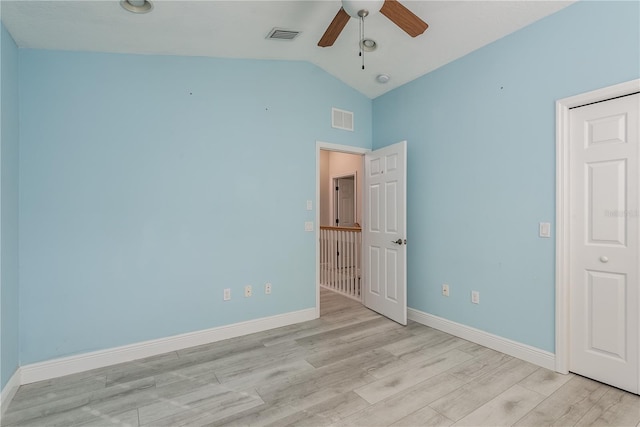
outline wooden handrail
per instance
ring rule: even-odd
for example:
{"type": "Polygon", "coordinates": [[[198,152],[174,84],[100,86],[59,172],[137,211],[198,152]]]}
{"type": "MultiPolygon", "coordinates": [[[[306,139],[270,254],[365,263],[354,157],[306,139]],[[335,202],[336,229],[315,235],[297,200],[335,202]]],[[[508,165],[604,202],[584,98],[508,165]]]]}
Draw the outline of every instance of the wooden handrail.
{"type": "Polygon", "coordinates": [[[344,231],[361,232],[361,228],[359,227],[345,227],[325,226],[320,226],[321,231],[322,230],[329,230],[344,231]]]}

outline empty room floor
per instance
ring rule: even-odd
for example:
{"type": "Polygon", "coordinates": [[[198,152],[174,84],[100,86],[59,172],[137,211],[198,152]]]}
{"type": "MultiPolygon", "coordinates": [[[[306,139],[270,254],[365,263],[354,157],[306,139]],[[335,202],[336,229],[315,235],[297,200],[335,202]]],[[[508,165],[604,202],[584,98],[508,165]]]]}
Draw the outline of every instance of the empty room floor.
{"type": "Polygon", "coordinates": [[[70,426],[74,425],[139,426],[213,425],[336,426],[516,425],[531,426],[554,425],[588,425],[637,426],[640,421],[640,397],[573,374],[562,375],[414,322],[403,327],[342,296],[323,290],[321,294],[321,319],[223,341],[20,387],[2,419],[2,425],[70,426]]]}

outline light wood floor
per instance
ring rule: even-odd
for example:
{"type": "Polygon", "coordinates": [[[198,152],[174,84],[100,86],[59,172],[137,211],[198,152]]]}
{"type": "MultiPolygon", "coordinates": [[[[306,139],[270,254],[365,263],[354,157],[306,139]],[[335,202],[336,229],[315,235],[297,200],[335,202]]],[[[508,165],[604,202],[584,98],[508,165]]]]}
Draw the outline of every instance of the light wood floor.
{"type": "Polygon", "coordinates": [[[402,327],[339,295],[323,290],[321,298],[322,317],[314,321],[166,354],[160,356],[24,386],[20,388],[2,420],[3,425],[69,426],[74,425],[129,425],[134,426],[215,425],[337,426],[510,425],[536,426],[549,425],[591,425],[636,426],[640,421],[640,397],[575,375],[564,376],[416,323],[402,327]]]}

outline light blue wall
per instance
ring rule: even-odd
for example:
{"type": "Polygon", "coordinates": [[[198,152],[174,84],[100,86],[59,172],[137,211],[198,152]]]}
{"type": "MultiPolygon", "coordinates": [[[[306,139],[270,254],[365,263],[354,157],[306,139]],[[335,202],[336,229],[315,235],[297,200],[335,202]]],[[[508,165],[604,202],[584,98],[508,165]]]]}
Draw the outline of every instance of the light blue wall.
{"type": "Polygon", "coordinates": [[[18,80],[18,50],[12,38],[1,24],[1,87],[0,92],[1,104],[0,115],[1,119],[0,164],[1,183],[0,188],[0,361],[0,390],[2,390],[19,366],[19,306],[18,223],[18,168],[19,138],[18,115],[19,103],[18,80]]]}
{"type": "Polygon", "coordinates": [[[315,307],[315,233],[304,232],[304,222],[314,220],[315,212],[306,210],[306,200],[315,200],[315,140],[371,147],[371,101],[310,63],[20,50],[21,125],[20,173],[21,255],[21,364],[27,364],[62,356],[102,349],[315,307]],[[335,130],[330,127],[331,106],[354,111],[358,127],[354,133],[335,130]],[[241,288],[248,284],[254,285],[254,297],[244,299],[241,288]],[[273,283],[273,294],[265,297],[263,287],[268,280],[273,283]],[[232,301],[223,302],[223,288],[232,288],[232,301]]]}
{"type": "Polygon", "coordinates": [[[373,101],[374,148],[404,139],[408,140],[408,298],[410,307],[546,350],[554,351],[554,240],[537,237],[539,222],[555,222],[555,100],[640,77],[640,11],[638,2],[580,2],[383,96],[373,101]],[[470,290],[480,290],[480,305],[470,304],[470,290]],[[451,284],[451,296],[447,299],[440,294],[441,283],[451,284]]]}

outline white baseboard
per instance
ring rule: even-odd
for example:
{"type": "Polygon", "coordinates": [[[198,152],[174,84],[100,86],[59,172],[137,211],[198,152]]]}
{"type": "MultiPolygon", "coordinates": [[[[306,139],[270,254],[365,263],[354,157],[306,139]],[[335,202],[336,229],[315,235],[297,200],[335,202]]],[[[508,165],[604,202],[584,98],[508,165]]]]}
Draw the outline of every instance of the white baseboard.
{"type": "Polygon", "coordinates": [[[182,349],[267,330],[311,320],[317,318],[315,308],[303,310],[267,317],[170,337],[142,342],[124,346],[26,365],[21,367],[20,384],[26,384],[58,377],[157,355],[182,349]]]}
{"type": "Polygon", "coordinates": [[[16,371],[9,380],[5,386],[0,393],[0,420],[6,409],[13,398],[18,389],[21,384],[21,369],[19,366],[16,371]]]}
{"type": "Polygon", "coordinates": [[[455,322],[430,314],[414,309],[408,307],[408,318],[422,324],[495,350],[551,370],[555,370],[555,355],[547,351],[521,343],[455,322]]]}

